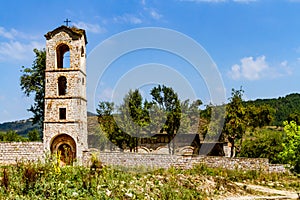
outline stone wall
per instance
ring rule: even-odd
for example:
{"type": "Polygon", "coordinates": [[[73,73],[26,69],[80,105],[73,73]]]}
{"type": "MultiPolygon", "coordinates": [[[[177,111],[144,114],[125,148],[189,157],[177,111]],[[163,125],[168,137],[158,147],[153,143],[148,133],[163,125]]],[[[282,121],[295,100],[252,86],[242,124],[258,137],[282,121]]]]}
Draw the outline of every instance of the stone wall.
{"type": "Polygon", "coordinates": [[[43,160],[44,158],[44,150],[43,143],[41,142],[1,142],[0,145],[0,163],[5,165],[10,164],[15,164],[17,160],[18,161],[34,161],[43,160]]]}
{"type": "Polygon", "coordinates": [[[234,170],[236,169],[245,170],[259,170],[267,172],[286,172],[283,165],[274,167],[268,163],[268,159],[260,158],[234,158],[211,156],[193,156],[179,155],[157,154],[150,154],[122,153],[94,152],[85,152],[84,163],[89,164],[90,160],[92,154],[96,154],[101,162],[106,165],[115,165],[127,167],[133,167],[142,166],[148,168],[168,168],[172,166],[181,168],[186,169],[191,168],[193,165],[203,163],[210,167],[217,167],[234,170]]]}

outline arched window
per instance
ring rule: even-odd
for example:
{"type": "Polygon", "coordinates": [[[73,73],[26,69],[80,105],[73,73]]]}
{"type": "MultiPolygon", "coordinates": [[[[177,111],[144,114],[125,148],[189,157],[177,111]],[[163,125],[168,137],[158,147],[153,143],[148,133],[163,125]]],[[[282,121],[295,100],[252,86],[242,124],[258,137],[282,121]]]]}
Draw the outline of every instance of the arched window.
{"type": "Polygon", "coordinates": [[[61,45],[57,46],[56,52],[57,58],[57,68],[69,68],[70,66],[70,50],[68,45],[64,44],[59,44],[61,45]]]}
{"type": "Polygon", "coordinates": [[[59,95],[66,95],[67,89],[67,80],[65,76],[60,76],[58,79],[58,91],[59,95]]]}

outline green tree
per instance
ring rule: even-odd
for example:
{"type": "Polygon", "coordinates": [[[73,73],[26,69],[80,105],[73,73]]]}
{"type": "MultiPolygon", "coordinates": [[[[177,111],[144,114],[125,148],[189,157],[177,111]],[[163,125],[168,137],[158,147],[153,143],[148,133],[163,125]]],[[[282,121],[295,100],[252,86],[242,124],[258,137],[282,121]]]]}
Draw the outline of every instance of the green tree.
{"type": "MultiPolygon", "coordinates": [[[[114,104],[113,102],[109,102],[103,101],[104,102],[99,102],[98,107],[96,110],[98,115],[98,122],[100,127],[99,128],[103,131],[98,131],[100,138],[103,134],[104,131],[105,136],[114,144],[118,146],[119,148],[124,149],[123,144],[120,140],[119,142],[120,136],[119,131],[118,131],[116,122],[115,121],[113,116],[114,108],[114,104]]],[[[112,151],[112,146],[110,146],[111,148],[112,151]]]]}
{"type": "MultiPolygon", "coordinates": [[[[153,102],[157,104],[161,110],[163,110],[166,115],[166,121],[160,131],[161,133],[165,132],[168,134],[169,140],[170,141],[172,140],[174,136],[178,131],[180,127],[181,112],[180,101],[178,97],[177,93],[175,93],[173,89],[169,87],[158,85],[159,86],[155,87],[151,90],[151,94],[153,99],[153,102]]],[[[175,151],[174,146],[175,148],[174,139],[172,143],[173,145],[172,152],[170,143],[168,143],[169,151],[170,154],[174,154],[175,151]]]]}
{"type": "Polygon", "coordinates": [[[29,131],[28,134],[28,140],[31,141],[41,141],[41,139],[39,131],[36,129],[29,131]]]}
{"type": "Polygon", "coordinates": [[[146,128],[149,124],[150,120],[148,109],[150,104],[146,101],[143,102],[143,99],[139,91],[137,89],[133,91],[131,90],[130,90],[123,100],[123,104],[119,106],[119,111],[117,123],[119,128],[126,133],[131,136],[129,139],[128,144],[130,148],[130,150],[134,149],[135,152],[137,152],[137,148],[138,146],[139,140],[143,134],[144,136],[146,132],[147,132],[145,126],[146,128]]]}
{"type": "Polygon", "coordinates": [[[178,133],[198,133],[198,128],[200,116],[200,106],[202,105],[202,101],[200,100],[199,99],[192,102],[191,103],[189,99],[184,101],[180,102],[181,112],[180,127],[178,131],[178,133]]]}
{"type": "Polygon", "coordinates": [[[239,147],[242,148],[243,136],[247,129],[251,129],[253,130],[257,127],[262,127],[271,123],[272,119],[272,115],[274,111],[268,106],[263,105],[257,106],[250,105],[246,106],[242,98],[244,92],[241,87],[239,90],[232,89],[232,96],[229,103],[227,104],[226,109],[225,125],[223,129],[223,133],[227,136],[229,142],[232,144],[231,149],[231,158],[234,153],[235,143],[236,139],[240,141],[239,147]]]}
{"type": "Polygon", "coordinates": [[[5,134],[4,139],[3,141],[10,142],[18,142],[27,141],[27,138],[25,138],[17,134],[16,131],[10,130],[5,134]]]}
{"type": "Polygon", "coordinates": [[[238,90],[232,89],[232,97],[230,98],[230,102],[228,103],[226,107],[226,111],[225,124],[223,129],[223,133],[227,136],[228,140],[231,144],[231,150],[230,157],[233,157],[234,154],[235,142],[236,139],[241,139],[246,129],[245,114],[245,109],[242,103],[242,96],[244,92],[241,87],[240,90],[238,90]]]}
{"type": "Polygon", "coordinates": [[[282,145],[283,141],[283,131],[274,130],[266,129],[260,129],[258,130],[254,130],[254,132],[251,132],[247,133],[247,138],[243,141],[241,149],[240,156],[244,157],[253,158],[268,158],[270,162],[275,164],[277,163],[281,163],[281,159],[277,156],[283,149],[282,145]]]}
{"type": "Polygon", "coordinates": [[[20,85],[22,90],[25,94],[27,96],[34,95],[34,104],[27,110],[34,114],[33,118],[33,122],[34,124],[38,124],[40,129],[42,129],[42,125],[44,118],[44,106],[45,84],[45,79],[46,57],[46,53],[45,49],[42,50],[34,49],[35,56],[35,60],[30,68],[25,68],[23,65],[21,72],[23,73],[21,77],[20,78],[20,85]]]}
{"type": "Polygon", "coordinates": [[[292,170],[297,173],[300,173],[300,126],[295,123],[297,122],[291,121],[292,122],[285,121],[284,124],[284,131],[286,135],[285,135],[283,144],[283,150],[279,155],[282,159],[284,163],[290,164],[292,170]]]}

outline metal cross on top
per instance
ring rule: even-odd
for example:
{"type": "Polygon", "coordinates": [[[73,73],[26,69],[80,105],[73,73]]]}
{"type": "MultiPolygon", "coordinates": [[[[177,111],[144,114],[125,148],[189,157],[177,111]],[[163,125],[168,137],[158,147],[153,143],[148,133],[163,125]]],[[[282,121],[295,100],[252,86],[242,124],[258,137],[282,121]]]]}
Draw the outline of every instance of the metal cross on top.
{"type": "Polygon", "coordinates": [[[66,24],[67,27],[70,21],[71,22],[67,17],[65,21],[64,21],[66,24]]]}

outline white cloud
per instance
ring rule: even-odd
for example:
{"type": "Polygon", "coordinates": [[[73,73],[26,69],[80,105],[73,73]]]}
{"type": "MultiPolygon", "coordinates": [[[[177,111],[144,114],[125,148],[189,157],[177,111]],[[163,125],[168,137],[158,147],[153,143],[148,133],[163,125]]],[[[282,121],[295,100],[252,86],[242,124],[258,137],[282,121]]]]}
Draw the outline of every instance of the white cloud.
{"type": "Polygon", "coordinates": [[[237,79],[244,78],[248,80],[257,80],[263,77],[268,70],[270,68],[265,59],[265,56],[260,56],[255,59],[252,57],[245,57],[240,60],[241,62],[241,64],[236,64],[231,67],[231,71],[229,72],[230,76],[234,79],[237,79]]]}
{"type": "Polygon", "coordinates": [[[138,17],[134,16],[136,15],[129,14],[125,14],[121,16],[114,17],[113,20],[116,23],[122,23],[137,24],[141,24],[142,22],[142,20],[138,17]]]}
{"type": "Polygon", "coordinates": [[[23,61],[32,60],[33,56],[33,49],[36,48],[41,49],[44,47],[44,43],[40,43],[38,42],[32,41],[28,43],[22,43],[18,41],[10,41],[8,42],[1,42],[0,45],[0,61],[6,61],[25,60],[23,61]]]}
{"type": "Polygon", "coordinates": [[[0,39],[1,37],[3,38],[12,40],[17,39],[35,39],[39,38],[39,37],[32,35],[26,34],[17,30],[13,28],[9,30],[6,30],[6,28],[0,26],[0,39]]]}
{"type": "Polygon", "coordinates": [[[93,24],[82,22],[76,22],[78,23],[73,23],[73,25],[79,28],[85,29],[87,32],[96,33],[96,34],[98,33],[102,33],[106,32],[106,29],[102,27],[101,27],[97,24],[93,24]]]}
{"type": "Polygon", "coordinates": [[[242,3],[248,3],[255,2],[258,0],[233,0],[233,2],[242,3]]]}
{"type": "Polygon", "coordinates": [[[275,78],[281,76],[287,75],[291,75],[292,71],[289,65],[288,61],[283,61],[280,63],[274,64],[272,68],[266,61],[266,57],[263,55],[256,58],[250,57],[245,57],[240,60],[241,64],[236,64],[231,67],[231,69],[228,74],[232,79],[236,80],[240,79],[253,80],[258,80],[266,77],[271,78],[275,78]]]}
{"type": "Polygon", "coordinates": [[[0,27],[0,36],[5,38],[8,39],[14,39],[18,32],[14,29],[8,30],[7,31],[4,27],[0,27]]]}
{"type": "Polygon", "coordinates": [[[179,1],[187,2],[202,3],[221,3],[228,2],[243,3],[247,3],[256,2],[259,0],[181,0],[179,1]]]}

